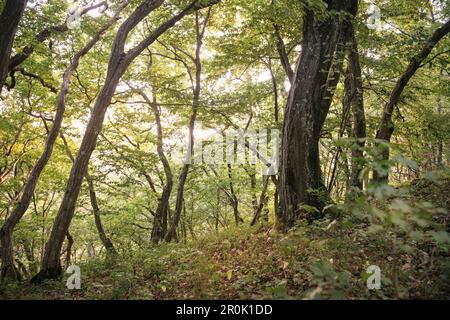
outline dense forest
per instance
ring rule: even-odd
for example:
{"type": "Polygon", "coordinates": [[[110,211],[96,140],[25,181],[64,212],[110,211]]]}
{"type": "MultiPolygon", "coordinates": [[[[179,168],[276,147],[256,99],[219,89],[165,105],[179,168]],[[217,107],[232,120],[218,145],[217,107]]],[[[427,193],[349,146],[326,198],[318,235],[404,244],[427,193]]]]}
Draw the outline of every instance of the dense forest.
{"type": "Polygon", "coordinates": [[[0,299],[450,299],[450,1],[444,0],[82,0],[0,0],[0,299]]]}

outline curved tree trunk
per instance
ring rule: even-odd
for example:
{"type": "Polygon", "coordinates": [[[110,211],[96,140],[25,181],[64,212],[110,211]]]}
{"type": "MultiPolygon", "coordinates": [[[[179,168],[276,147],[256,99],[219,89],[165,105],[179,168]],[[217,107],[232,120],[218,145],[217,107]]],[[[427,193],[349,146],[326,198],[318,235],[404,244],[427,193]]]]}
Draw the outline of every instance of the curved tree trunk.
{"type": "Polygon", "coordinates": [[[355,15],[357,10],[357,0],[336,1],[328,0],[325,16],[320,21],[312,10],[306,9],[303,24],[303,37],[302,52],[296,70],[284,117],[281,153],[280,182],[279,188],[280,196],[280,207],[277,213],[277,228],[283,231],[292,227],[297,219],[302,218],[314,219],[315,215],[310,214],[310,208],[314,207],[320,214],[328,200],[328,195],[322,180],[319,153],[319,140],[322,128],[328,112],[334,92],[335,87],[339,80],[346,39],[350,24],[347,14],[355,15]]]}
{"type": "MultiPolygon", "coordinates": [[[[46,28],[37,33],[34,38],[34,41],[28,45],[24,46],[20,51],[10,58],[7,72],[11,72],[18,71],[21,64],[30,57],[30,55],[34,52],[36,43],[41,43],[49,39],[52,35],[59,34],[69,31],[67,24],[67,20],[64,23],[46,28]]],[[[93,5],[86,8],[81,11],[80,16],[84,15],[91,11],[107,5],[106,1],[104,1],[93,5]]]]}
{"type": "Polygon", "coordinates": [[[10,57],[18,25],[20,21],[26,6],[28,0],[7,0],[5,4],[2,12],[0,16],[0,95],[7,76],[10,57]]]}
{"type": "MultiPolygon", "coordinates": [[[[80,51],[76,53],[71,63],[64,73],[59,95],[57,98],[57,110],[53,121],[53,125],[48,134],[45,144],[44,150],[40,157],[32,169],[30,174],[25,184],[21,197],[10,216],[8,217],[0,231],[0,239],[2,246],[2,267],[1,276],[13,273],[13,265],[12,252],[13,248],[12,239],[12,234],[15,227],[25,213],[29,206],[33,194],[40,176],[51,156],[54,144],[58,136],[63,119],[66,105],[66,97],[68,93],[72,73],[77,68],[81,58],[88,53],[93,46],[100,40],[101,36],[118,18],[121,10],[118,10],[114,16],[80,51]]],[[[67,231],[67,229],[62,236],[64,237],[67,231]]]]}
{"type": "Polygon", "coordinates": [[[106,78],[103,86],[98,95],[82,140],[80,148],[76,156],[69,178],[63,200],[58,211],[43,257],[40,271],[32,280],[39,282],[46,278],[58,278],[61,274],[61,267],[59,258],[65,234],[69,227],[73,217],[83,178],[87,170],[90,158],[95,148],[100,131],[101,131],[106,111],[114,94],[121,77],[131,63],[138,56],[150,45],[156,41],[162,34],[172,27],[185,16],[207,6],[217,3],[219,0],[212,0],[205,2],[193,1],[184,9],[164,22],[149,35],[131,49],[125,52],[125,46],[129,33],[148,15],[163,4],[164,0],[146,0],[132,12],[120,27],[113,42],[106,78]]]}
{"type": "MultiPolygon", "coordinates": [[[[406,70],[400,77],[391,93],[388,101],[384,107],[384,109],[378,130],[376,134],[376,138],[385,142],[390,142],[394,129],[394,124],[392,120],[392,115],[397,104],[405,88],[410,80],[414,75],[439,41],[450,32],[450,20],[449,20],[434,32],[432,36],[427,40],[425,45],[419,53],[412,58],[406,70]]],[[[382,172],[373,171],[373,177],[374,181],[379,182],[388,182],[388,167],[386,170],[382,172]]],[[[389,147],[383,147],[378,143],[380,150],[380,161],[387,161],[389,158],[389,147]]]]}
{"type": "Polygon", "coordinates": [[[153,226],[151,236],[152,243],[157,243],[163,239],[167,231],[167,219],[169,208],[169,201],[173,186],[173,176],[169,162],[164,152],[163,145],[163,135],[159,105],[158,105],[156,97],[156,92],[152,92],[153,100],[149,99],[143,90],[136,90],[152,109],[155,119],[157,130],[157,152],[160,160],[163,166],[166,179],[160,199],[159,199],[157,208],[155,212],[153,226]]]}
{"type": "Polygon", "coordinates": [[[201,27],[199,20],[199,15],[197,11],[196,16],[196,51],[194,60],[195,64],[195,84],[193,90],[193,94],[192,111],[189,122],[189,134],[188,155],[180,175],[178,183],[177,192],[175,211],[173,218],[170,224],[164,240],[169,243],[176,235],[176,231],[180,220],[184,198],[184,188],[189,171],[191,158],[193,153],[194,141],[194,130],[199,104],[201,85],[201,77],[202,67],[200,55],[203,37],[206,30],[206,25],[209,19],[210,10],[208,13],[201,27]]]}

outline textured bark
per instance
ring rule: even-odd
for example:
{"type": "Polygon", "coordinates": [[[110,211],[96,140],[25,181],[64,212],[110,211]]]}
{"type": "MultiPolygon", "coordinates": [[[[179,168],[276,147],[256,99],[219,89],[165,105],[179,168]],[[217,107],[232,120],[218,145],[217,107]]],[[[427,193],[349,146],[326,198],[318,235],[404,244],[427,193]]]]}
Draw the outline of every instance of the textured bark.
{"type": "Polygon", "coordinates": [[[185,16],[208,5],[216,4],[219,0],[213,0],[206,2],[194,1],[181,11],[164,22],[148,36],[127,52],[125,52],[125,46],[129,33],[148,15],[163,4],[164,0],[147,0],[138,6],[119,28],[113,43],[109,60],[107,74],[104,84],[97,97],[79,150],[76,156],[67,184],[65,194],[54,222],[41,264],[41,271],[34,277],[34,281],[41,281],[46,278],[56,278],[60,276],[61,272],[59,257],[64,238],[73,217],[83,178],[86,174],[90,158],[95,148],[103,123],[106,111],[114,94],[121,77],[133,60],[146,48],[153,43],[165,32],[172,27],[185,16]]]}
{"type": "MultiPolygon", "coordinates": [[[[443,164],[443,141],[444,140],[440,139],[438,141],[437,151],[436,162],[436,168],[441,168],[443,164]]],[[[436,111],[438,115],[441,115],[442,113],[442,107],[441,96],[438,96],[437,100],[437,104],[436,111]]],[[[442,78],[442,71],[441,69],[441,75],[440,75],[442,78]]]]}
{"type": "Polygon", "coordinates": [[[335,87],[339,80],[346,39],[351,23],[347,14],[355,15],[357,10],[357,0],[337,1],[331,1],[327,2],[326,16],[319,20],[311,10],[306,9],[303,24],[303,35],[302,52],[298,62],[284,117],[281,153],[280,180],[279,190],[280,194],[280,205],[277,215],[277,228],[282,231],[292,227],[298,218],[314,218],[302,209],[302,205],[314,206],[320,213],[328,200],[327,192],[322,180],[319,155],[319,141],[322,128],[330,106],[335,87]]]}
{"type": "MultiPolygon", "coordinates": [[[[414,75],[439,41],[450,32],[450,20],[439,28],[438,28],[426,42],[424,46],[418,54],[411,59],[409,65],[400,77],[390,95],[388,102],[385,104],[379,127],[376,134],[376,138],[385,142],[390,142],[394,129],[394,125],[392,117],[395,107],[399,101],[402,94],[409,81],[414,75]]],[[[373,171],[373,177],[374,181],[381,182],[388,182],[388,173],[373,171]]],[[[383,147],[381,152],[379,160],[384,161],[389,160],[389,148],[383,147]]]]}
{"type": "MultiPolygon", "coordinates": [[[[13,248],[12,239],[12,234],[15,227],[25,213],[29,206],[33,194],[40,176],[51,156],[54,144],[59,134],[66,106],[66,98],[69,88],[72,74],[79,64],[81,58],[89,52],[96,43],[100,40],[101,35],[119,18],[120,8],[116,13],[86,45],[79,51],[75,55],[69,66],[65,71],[57,100],[57,108],[52,127],[48,133],[43,152],[34,166],[25,184],[22,194],[13,211],[4,224],[0,232],[0,240],[2,244],[2,274],[12,273],[5,270],[12,267],[12,252],[13,248]]],[[[62,236],[64,237],[67,232],[67,229],[62,236]]]]}
{"type": "Polygon", "coordinates": [[[26,6],[28,0],[7,0],[0,16],[0,95],[8,72],[9,61],[18,25],[20,21],[26,6]]]}
{"type": "Polygon", "coordinates": [[[363,93],[363,86],[361,69],[357,42],[353,29],[350,42],[350,50],[348,56],[348,67],[345,86],[352,112],[352,135],[357,141],[351,157],[351,172],[349,186],[353,187],[357,187],[362,190],[363,188],[363,184],[360,175],[363,168],[360,160],[364,158],[363,149],[365,145],[366,133],[366,124],[364,104],[363,93]]]}

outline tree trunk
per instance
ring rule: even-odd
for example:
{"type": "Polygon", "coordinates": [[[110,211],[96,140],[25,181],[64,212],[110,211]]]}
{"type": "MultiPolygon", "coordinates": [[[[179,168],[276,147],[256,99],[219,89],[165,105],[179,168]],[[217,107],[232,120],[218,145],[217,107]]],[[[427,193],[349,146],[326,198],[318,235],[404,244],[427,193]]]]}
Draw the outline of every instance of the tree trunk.
{"type": "Polygon", "coordinates": [[[265,176],[263,180],[263,188],[260,197],[259,203],[254,211],[253,218],[250,225],[252,226],[256,224],[261,215],[261,213],[263,209],[266,197],[266,193],[270,178],[270,176],[265,176]]]}
{"type": "MultiPolygon", "coordinates": [[[[399,101],[404,90],[410,80],[419,68],[423,66],[423,62],[428,56],[440,40],[450,32],[450,20],[439,28],[438,28],[426,42],[421,51],[415,56],[411,60],[406,70],[400,77],[391,93],[388,101],[384,107],[384,109],[378,130],[376,134],[376,139],[389,143],[394,131],[394,126],[392,117],[395,107],[399,101]]],[[[386,170],[382,172],[373,171],[373,178],[375,182],[388,182],[389,177],[387,167],[386,170]]],[[[376,144],[380,149],[380,158],[377,160],[384,161],[389,160],[389,147],[382,146],[380,142],[376,144]]]]}
{"type": "MultiPolygon", "coordinates": [[[[1,274],[11,274],[12,272],[5,269],[12,267],[12,260],[7,260],[12,258],[12,252],[13,248],[12,239],[12,234],[15,227],[25,213],[29,206],[33,194],[40,176],[51,156],[54,144],[58,136],[62,123],[66,105],[66,97],[68,93],[72,73],[78,67],[80,59],[89,52],[92,47],[100,40],[102,34],[119,18],[120,8],[113,17],[101,29],[80,51],[76,53],[71,63],[64,73],[59,95],[57,98],[57,110],[53,121],[53,125],[48,134],[45,144],[44,150],[40,157],[32,169],[30,174],[26,182],[21,196],[12,213],[5,222],[0,232],[0,240],[2,244],[2,270],[1,274]]],[[[65,236],[67,229],[62,236],[65,236]]]]}
{"type": "Polygon", "coordinates": [[[173,176],[169,162],[164,152],[163,145],[163,134],[160,115],[160,110],[156,98],[156,92],[152,92],[153,98],[152,102],[144,92],[140,90],[139,93],[151,107],[154,115],[157,129],[157,152],[160,160],[163,166],[166,179],[160,199],[159,199],[157,208],[154,217],[154,221],[151,236],[152,243],[157,243],[163,239],[167,231],[167,219],[169,208],[169,201],[173,185],[173,176]]]}
{"type": "Polygon", "coordinates": [[[74,240],[72,236],[68,230],[66,235],[67,241],[67,245],[65,262],[66,264],[66,270],[71,264],[72,249],[74,242],[74,240]]]}
{"type": "Polygon", "coordinates": [[[229,181],[230,197],[230,202],[232,206],[235,223],[237,226],[242,220],[242,218],[240,218],[239,213],[238,204],[239,206],[239,201],[236,195],[234,188],[232,173],[232,169],[231,164],[227,164],[227,169],[229,181]]]}
{"type": "Polygon", "coordinates": [[[2,260],[2,266],[0,276],[1,276],[0,281],[9,280],[21,280],[20,274],[14,264],[14,258],[12,244],[12,233],[4,233],[3,231],[0,233],[1,237],[1,243],[0,247],[1,251],[0,256],[2,260]]]}
{"type": "MultiPolygon", "coordinates": [[[[440,138],[439,137],[437,149],[436,164],[436,169],[440,169],[442,167],[443,163],[443,140],[440,138]]],[[[437,101],[437,106],[436,111],[438,115],[441,115],[442,113],[442,109],[441,96],[438,96],[437,101]]],[[[441,71],[441,78],[442,76],[442,69],[441,71]]]]}
{"type": "Polygon", "coordinates": [[[0,95],[4,85],[7,75],[10,58],[11,53],[18,25],[20,21],[26,6],[28,0],[7,0],[2,12],[0,16],[0,95]]]}
{"type": "Polygon", "coordinates": [[[110,238],[107,236],[102,223],[100,214],[100,210],[92,178],[90,176],[87,172],[85,177],[88,185],[90,200],[93,211],[96,228],[99,234],[100,239],[108,254],[116,256],[117,252],[110,238]]]}
{"type": "Polygon", "coordinates": [[[172,27],[185,16],[204,7],[217,3],[217,0],[211,0],[207,2],[198,3],[194,1],[181,11],[163,23],[134,47],[125,52],[126,41],[131,30],[153,11],[163,4],[164,0],[146,0],[132,12],[120,27],[113,42],[106,78],[103,86],[98,95],[73,166],[69,178],[63,200],[56,216],[41,264],[41,270],[33,279],[38,282],[46,278],[56,278],[60,276],[61,272],[59,257],[65,234],[69,227],[73,217],[83,178],[86,173],[91,155],[95,148],[98,137],[102,127],[106,111],[114,94],[121,77],[131,63],[146,48],[153,43],[165,32],[172,27]]]}
{"type": "MultiPolygon", "coordinates": [[[[117,253],[110,238],[108,238],[102,224],[100,213],[100,209],[98,203],[97,197],[94,186],[92,178],[87,171],[85,178],[88,185],[91,206],[93,210],[94,219],[97,231],[98,231],[100,239],[107,252],[112,255],[116,255],[117,253]]],[[[74,158],[68,144],[66,138],[61,131],[60,135],[67,153],[73,164],[74,158]]]]}
{"type": "MultiPolygon", "coordinates": [[[[281,64],[287,76],[290,83],[292,84],[292,83],[294,79],[294,71],[293,71],[290,63],[288,54],[286,50],[285,44],[280,32],[280,26],[274,22],[272,22],[272,23],[274,30],[274,35],[276,42],[276,47],[279,55],[280,61],[281,64]]],[[[276,0],[272,0],[271,2],[271,6],[275,5],[276,0]]]]}
{"type": "Polygon", "coordinates": [[[279,191],[280,195],[280,207],[277,213],[277,228],[282,231],[286,230],[293,226],[297,219],[302,218],[314,219],[317,215],[312,215],[308,213],[313,206],[320,214],[328,200],[328,195],[322,180],[319,153],[319,140],[322,128],[328,112],[334,92],[335,87],[339,80],[346,39],[351,23],[347,14],[355,15],[357,10],[357,0],[338,1],[328,0],[325,16],[319,19],[311,9],[306,9],[303,24],[303,37],[302,52],[298,62],[284,117],[281,156],[280,179],[279,191]]]}
{"type": "Polygon", "coordinates": [[[203,38],[206,29],[206,25],[209,19],[210,9],[201,26],[199,19],[199,13],[196,12],[195,26],[196,34],[196,50],[194,59],[195,67],[195,83],[193,90],[192,111],[189,122],[189,131],[188,154],[186,158],[187,162],[183,167],[178,181],[175,211],[174,215],[164,239],[166,242],[170,242],[174,238],[181,214],[183,202],[184,202],[184,189],[190,166],[190,162],[192,157],[194,144],[194,129],[200,100],[202,63],[200,56],[203,38]]]}
{"type": "Polygon", "coordinates": [[[363,188],[363,184],[360,175],[363,168],[362,162],[364,155],[363,149],[365,145],[366,133],[366,124],[363,94],[363,86],[361,69],[357,42],[353,28],[352,28],[350,44],[350,48],[348,56],[348,67],[346,80],[345,84],[348,104],[350,102],[352,113],[352,136],[357,140],[353,150],[352,151],[351,162],[350,187],[356,187],[362,190],[363,188]]]}

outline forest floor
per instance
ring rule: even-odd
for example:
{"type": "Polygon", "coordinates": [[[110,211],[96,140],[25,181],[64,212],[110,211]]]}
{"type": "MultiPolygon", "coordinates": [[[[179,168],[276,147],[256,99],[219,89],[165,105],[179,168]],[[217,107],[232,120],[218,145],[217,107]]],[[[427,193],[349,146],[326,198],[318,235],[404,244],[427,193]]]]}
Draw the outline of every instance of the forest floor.
{"type": "MultiPolygon", "coordinates": [[[[450,299],[450,260],[447,251],[438,251],[435,246],[420,245],[414,253],[403,252],[393,255],[393,236],[389,230],[381,234],[370,234],[366,222],[347,220],[335,222],[324,221],[309,225],[300,225],[287,234],[279,234],[269,226],[231,228],[225,231],[209,235],[186,244],[181,243],[165,244],[137,250],[111,259],[95,258],[81,265],[82,282],[80,290],[70,290],[65,287],[65,278],[61,281],[52,281],[39,286],[26,283],[6,286],[0,289],[0,297],[7,299],[331,299],[450,299]],[[371,264],[381,268],[381,290],[368,290],[366,280],[369,275],[365,272],[371,264]]],[[[418,181],[414,186],[424,197],[448,205],[448,190],[430,190],[430,186],[418,181]]]]}

